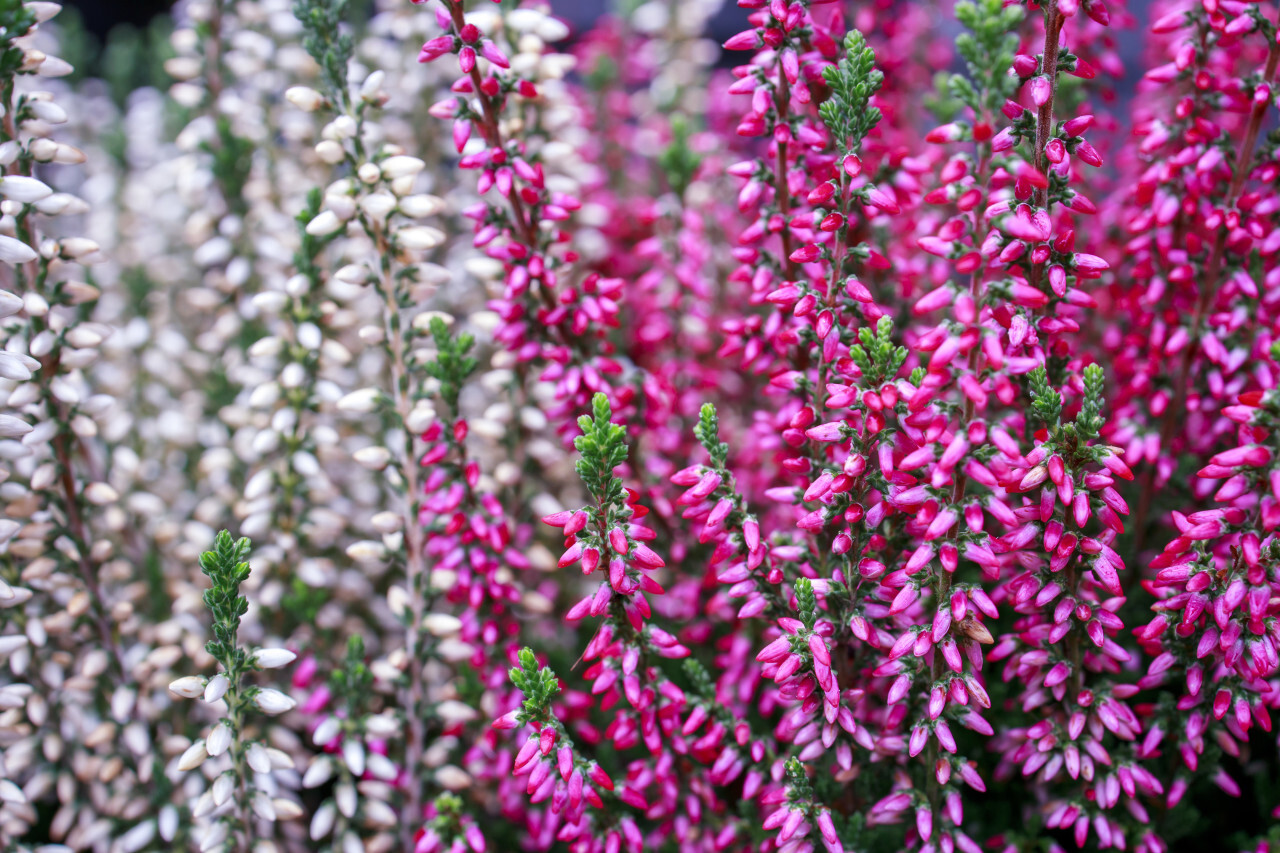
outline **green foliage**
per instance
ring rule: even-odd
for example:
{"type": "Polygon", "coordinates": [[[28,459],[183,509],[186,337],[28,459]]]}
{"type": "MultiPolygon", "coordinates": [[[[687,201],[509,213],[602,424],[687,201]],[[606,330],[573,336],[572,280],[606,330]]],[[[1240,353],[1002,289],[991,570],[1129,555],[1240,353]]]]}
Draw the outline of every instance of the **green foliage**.
{"type": "Polygon", "coordinates": [[[671,124],[673,137],[671,144],[658,155],[658,164],[665,176],[668,183],[678,196],[682,197],[697,171],[702,159],[688,144],[692,132],[686,119],[680,114],[673,116],[671,124]]]}
{"type": "Polygon", "coordinates": [[[72,85],[78,84],[88,76],[88,70],[94,66],[100,47],[93,33],[86,29],[81,12],[74,6],[65,6],[59,13],[56,19],[58,34],[59,55],[73,67],[73,71],[61,79],[72,85]]]}
{"type": "Polygon", "coordinates": [[[800,577],[795,584],[795,590],[797,602],[797,610],[800,619],[811,632],[814,628],[818,617],[818,609],[817,600],[810,580],[806,577],[800,577]]]}
{"type": "Polygon", "coordinates": [[[576,464],[576,469],[593,497],[601,505],[615,503],[622,496],[622,482],[611,472],[625,461],[628,454],[626,431],[623,426],[611,423],[612,413],[608,398],[604,393],[596,393],[593,399],[593,415],[579,417],[578,423],[583,434],[574,440],[574,446],[582,456],[576,464]]]}
{"type": "Polygon", "coordinates": [[[247,599],[239,594],[239,587],[250,575],[250,565],[244,560],[252,546],[248,538],[234,539],[226,529],[216,536],[213,549],[202,554],[200,560],[202,572],[210,578],[211,588],[204,592],[203,598],[213,617],[213,639],[206,643],[206,650],[229,671],[234,670],[232,658],[238,655],[243,656],[244,652],[237,648],[237,635],[241,617],[247,612],[247,599]]]}
{"type": "Polygon", "coordinates": [[[322,607],[330,600],[330,592],[325,588],[309,586],[302,579],[295,577],[291,579],[289,590],[284,593],[281,599],[279,610],[288,615],[294,624],[314,624],[322,607]]]}
{"type": "Polygon", "coordinates": [[[304,208],[295,216],[299,237],[299,246],[293,255],[293,265],[296,270],[307,278],[313,290],[321,285],[323,272],[321,267],[316,261],[325,246],[340,236],[340,232],[324,236],[315,236],[307,233],[306,227],[321,211],[323,203],[323,193],[320,187],[314,187],[309,190],[304,208]]]}
{"type": "Polygon", "coordinates": [[[244,188],[250,176],[255,145],[251,140],[238,137],[233,131],[230,118],[219,115],[216,126],[217,143],[205,142],[201,148],[213,157],[212,170],[222,195],[230,210],[238,216],[245,216],[249,206],[244,198],[244,188]]]}
{"type": "Polygon", "coordinates": [[[159,15],[143,30],[123,23],[111,29],[95,62],[85,66],[86,76],[101,75],[107,82],[112,98],[118,105],[123,106],[131,93],[143,87],[150,87],[165,90],[172,81],[163,64],[175,54],[170,39],[174,23],[168,15],[159,15]]]}
{"type": "Polygon", "coordinates": [[[805,766],[797,757],[793,756],[787,760],[786,771],[788,779],[789,797],[792,803],[809,804],[813,802],[814,796],[812,786],[805,770],[805,766]]]}
{"type": "Polygon", "coordinates": [[[694,433],[696,437],[709,454],[713,467],[722,468],[726,464],[728,451],[728,444],[720,441],[718,429],[718,417],[714,404],[706,403],[701,407],[699,422],[694,427],[694,433]]]}
{"type": "Polygon", "coordinates": [[[837,65],[829,67],[822,73],[831,91],[831,96],[820,107],[820,116],[832,133],[845,155],[857,150],[862,140],[881,118],[880,109],[870,106],[870,100],[882,85],[883,75],[875,66],[875,54],[859,31],[851,30],[844,39],[845,56],[837,65]]]}
{"type": "Polygon", "coordinates": [[[35,14],[25,6],[21,0],[0,0],[0,78],[6,87],[12,86],[12,77],[17,74],[24,60],[24,52],[22,48],[15,45],[14,41],[26,34],[36,23],[35,14]]]}
{"type": "Polygon", "coordinates": [[[1032,412],[1050,429],[1056,427],[1060,421],[1062,405],[1062,397],[1060,393],[1053,389],[1048,380],[1047,374],[1043,366],[1039,366],[1028,374],[1028,387],[1032,400],[1032,412]]]}
{"type": "Polygon", "coordinates": [[[348,638],[347,648],[343,665],[331,673],[328,680],[332,694],[350,710],[361,708],[371,696],[374,678],[365,661],[365,648],[362,636],[353,635],[348,638]]]}
{"type": "Polygon", "coordinates": [[[1076,418],[1076,428],[1081,438],[1087,440],[1097,437],[1106,420],[1102,413],[1105,373],[1099,364],[1091,364],[1084,369],[1083,376],[1085,391],[1084,399],[1079,413],[1076,418]]]}
{"type": "Polygon", "coordinates": [[[683,670],[691,685],[691,691],[694,695],[706,699],[714,700],[716,695],[714,680],[704,665],[694,657],[684,658],[682,664],[683,670]]]}
{"type": "Polygon", "coordinates": [[[850,347],[850,356],[862,373],[864,381],[868,386],[877,386],[894,377],[905,362],[908,354],[905,347],[894,346],[891,339],[894,324],[888,316],[880,317],[874,332],[869,327],[864,327],[857,332],[860,343],[850,347]]]}
{"type": "Polygon", "coordinates": [[[952,75],[948,81],[948,92],[951,98],[969,107],[977,114],[995,113],[1020,85],[1020,80],[1008,72],[1018,48],[1017,29],[1025,14],[1021,5],[1004,5],[1002,0],[961,0],[955,7],[956,20],[970,32],[960,34],[956,40],[957,52],[967,65],[967,75],[952,75]]]}
{"type": "Polygon", "coordinates": [[[966,105],[964,101],[957,98],[952,92],[952,77],[957,76],[944,71],[937,71],[933,77],[934,92],[925,96],[924,103],[929,112],[941,122],[950,122],[957,118],[966,105]]]}
{"type": "Polygon", "coordinates": [[[422,366],[426,373],[440,382],[440,395],[455,414],[458,410],[458,397],[467,378],[477,367],[478,360],[468,354],[475,344],[474,336],[465,332],[455,337],[451,336],[447,325],[441,317],[431,317],[429,327],[437,349],[436,359],[422,366]]]}
{"type": "Polygon", "coordinates": [[[525,696],[522,708],[516,717],[522,725],[531,722],[546,723],[552,719],[550,704],[552,698],[560,691],[559,682],[554,672],[548,667],[540,667],[533,651],[526,647],[519,652],[520,667],[514,667],[509,670],[509,676],[512,683],[525,696]]]}
{"type": "Polygon", "coordinates": [[[347,10],[348,0],[297,0],[293,6],[293,14],[302,23],[305,33],[302,45],[320,66],[323,83],[328,95],[336,102],[346,104],[349,99],[347,81],[348,67],[353,51],[352,37],[347,33],[342,32],[342,23],[347,10]]]}

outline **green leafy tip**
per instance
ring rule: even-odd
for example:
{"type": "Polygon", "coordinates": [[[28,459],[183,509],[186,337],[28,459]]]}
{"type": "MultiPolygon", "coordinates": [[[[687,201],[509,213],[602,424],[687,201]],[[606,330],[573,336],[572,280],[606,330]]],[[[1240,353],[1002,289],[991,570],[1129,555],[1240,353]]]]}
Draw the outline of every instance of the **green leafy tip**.
{"type": "Polygon", "coordinates": [[[215,539],[213,549],[203,553],[200,558],[201,571],[211,579],[211,587],[204,592],[203,598],[213,617],[213,639],[206,644],[206,651],[230,670],[230,659],[236,651],[236,638],[241,618],[247,611],[247,599],[239,594],[239,586],[250,576],[250,565],[244,560],[252,546],[248,538],[233,539],[228,531],[222,530],[215,539]]]}
{"type": "Polygon", "coordinates": [[[862,372],[864,380],[869,386],[877,386],[893,378],[905,363],[908,354],[906,348],[899,346],[895,347],[892,342],[893,321],[885,315],[878,322],[875,330],[865,327],[858,331],[859,343],[850,347],[850,357],[862,372]]]}
{"type": "Polygon", "coordinates": [[[475,343],[475,337],[467,332],[452,336],[446,323],[440,316],[430,318],[428,326],[438,352],[435,360],[424,365],[423,369],[440,383],[440,395],[456,415],[458,408],[458,398],[467,378],[477,368],[478,360],[469,354],[475,343]]]}
{"type": "Polygon", "coordinates": [[[348,0],[297,0],[293,6],[293,14],[302,23],[305,33],[302,45],[320,66],[323,84],[330,97],[338,103],[347,103],[349,99],[347,83],[347,70],[353,51],[353,43],[350,34],[342,32],[341,25],[347,10],[348,0]]]}
{"type": "Polygon", "coordinates": [[[881,118],[881,110],[870,105],[870,100],[883,84],[883,74],[875,66],[875,54],[859,31],[853,29],[845,36],[844,45],[846,55],[837,65],[829,67],[822,73],[832,95],[819,107],[820,117],[834,136],[846,155],[856,151],[865,137],[881,118]]]}
{"type": "Polygon", "coordinates": [[[519,654],[520,666],[511,668],[509,674],[511,682],[524,696],[523,708],[516,717],[521,724],[532,722],[546,723],[552,719],[550,704],[552,698],[560,692],[559,680],[549,667],[540,667],[532,649],[525,647],[519,654]]]}
{"type": "Polygon", "coordinates": [[[576,469],[594,498],[601,505],[612,503],[621,495],[621,481],[612,475],[613,470],[627,459],[628,451],[625,427],[611,423],[612,412],[608,397],[601,392],[594,395],[592,415],[580,417],[578,422],[583,434],[574,440],[574,446],[582,456],[576,464],[576,469]]]}

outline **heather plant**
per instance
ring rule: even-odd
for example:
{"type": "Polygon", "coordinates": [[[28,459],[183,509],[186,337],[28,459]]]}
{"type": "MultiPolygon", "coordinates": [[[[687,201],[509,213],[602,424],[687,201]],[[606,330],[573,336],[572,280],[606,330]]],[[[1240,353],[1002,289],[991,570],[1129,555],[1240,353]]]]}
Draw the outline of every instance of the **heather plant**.
{"type": "Polygon", "coordinates": [[[187,0],[135,50],[115,36],[99,60],[51,2],[0,2],[0,847],[26,851],[413,851],[845,851],[1276,850],[1280,815],[1280,583],[1276,275],[1280,207],[1274,79],[1280,64],[1274,3],[1173,0],[1133,9],[1100,0],[865,2],[858,0],[620,1],[580,31],[544,0],[187,0]],[[163,68],[172,84],[131,90],[163,68]]]}

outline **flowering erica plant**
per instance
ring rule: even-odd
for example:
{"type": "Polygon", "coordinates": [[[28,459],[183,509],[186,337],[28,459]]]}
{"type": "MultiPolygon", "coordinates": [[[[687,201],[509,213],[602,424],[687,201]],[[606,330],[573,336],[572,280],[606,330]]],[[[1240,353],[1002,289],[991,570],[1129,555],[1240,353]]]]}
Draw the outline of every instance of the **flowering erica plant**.
{"type": "Polygon", "coordinates": [[[186,0],[145,32],[119,30],[100,45],[57,2],[0,0],[0,847],[9,852],[284,851],[866,852],[1280,851],[1280,444],[1280,8],[1237,0],[1159,0],[1128,10],[1117,1],[619,0],[585,29],[556,16],[581,10],[545,0],[186,0]]]}

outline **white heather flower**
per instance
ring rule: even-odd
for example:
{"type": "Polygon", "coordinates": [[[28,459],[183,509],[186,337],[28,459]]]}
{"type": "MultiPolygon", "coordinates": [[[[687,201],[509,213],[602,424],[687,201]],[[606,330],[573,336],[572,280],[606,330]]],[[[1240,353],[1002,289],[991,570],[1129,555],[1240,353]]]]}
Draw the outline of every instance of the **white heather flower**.
{"type": "Polygon", "coordinates": [[[137,825],[120,836],[118,843],[119,848],[126,853],[134,853],[141,850],[151,843],[155,836],[157,826],[155,821],[149,819],[137,825]]]}
{"type": "Polygon", "coordinates": [[[286,666],[296,659],[296,654],[286,649],[280,648],[264,648],[257,651],[254,655],[253,662],[261,669],[272,669],[286,666]]]}
{"type": "Polygon", "coordinates": [[[322,136],[329,139],[341,140],[352,138],[358,133],[358,125],[353,117],[345,114],[338,116],[322,129],[322,136]]]}
{"type": "Polygon", "coordinates": [[[80,237],[69,237],[61,240],[58,244],[61,256],[74,260],[78,260],[99,251],[100,247],[98,243],[92,239],[80,237]]]}
{"type": "Polygon", "coordinates": [[[346,550],[347,556],[359,563],[375,563],[384,559],[386,555],[385,546],[380,542],[368,540],[360,540],[349,545],[346,550]]]}
{"type": "Polygon", "coordinates": [[[387,448],[380,446],[371,446],[360,449],[353,454],[354,460],[360,465],[368,470],[377,471],[384,469],[391,459],[391,453],[387,448]]]}
{"type": "Polygon", "coordinates": [[[169,686],[169,690],[173,693],[183,698],[196,698],[202,695],[205,688],[205,684],[204,680],[196,676],[186,676],[173,681],[169,686]]]}
{"type": "Polygon", "coordinates": [[[395,197],[389,193],[383,192],[376,192],[367,196],[360,201],[360,207],[370,218],[379,223],[385,222],[398,205],[395,197]]]}
{"type": "Polygon", "coordinates": [[[30,177],[18,175],[9,175],[0,180],[0,194],[7,198],[23,203],[32,203],[52,195],[53,191],[50,187],[37,179],[30,177]]]}
{"type": "Polygon", "coordinates": [[[357,791],[354,785],[345,782],[335,786],[334,796],[340,813],[345,817],[349,819],[354,816],[358,802],[357,791]]]}
{"type": "Polygon", "coordinates": [[[399,209],[406,216],[413,218],[424,218],[439,214],[445,207],[445,202],[437,196],[426,194],[417,194],[404,197],[399,202],[399,209]]]}
{"type": "Polygon", "coordinates": [[[254,703],[262,712],[271,715],[277,715],[292,710],[296,705],[296,701],[280,691],[273,688],[262,688],[254,695],[254,703]]]}
{"type": "Polygon", "coordinates": [[[20,805],[28,801],[21,788],[10,780],[0,780],[0,801],[20,805]]]}
{"type": "Polygon", "coordinates": [[[285,97],[288,102],[305,111],[310,112],[317,110],[325,103],[325,98],[317,91],[307,86],[294,86],[286,90],[285,97]]]}
{"type": "MultiPolygon", "coordinates": [[[[381,511],[373,516],[370,521],[375,530],[383,534],[396,532],[401,529],[403,522],[401,514],[390,511],[381,511]]],[[[358,451],[357,454],[364,451],[358,451]]]]}
{"type": "Polygon", "coordinates": [[[439,613],[430,613],[423,618],[422,627],[429,633],[437,637],[449,637],[457,634],[462,629],[462,622],[456,617],[449,614],[439,613]]]}
{"type": "Polygon", "coordinates": [[[330,139],[326,139],[316,144],[315,151],[318,157],[324,162],[330,165],[335,165],[342,162],[346,156],[346,152],[340,143],[330,139]]]}
{"type": "Polygon", "coordinates": [[[309,829],[309,834],[312,841],[317,841],[328,835],[334,826],[337,814],[336,806],[333,801],[325,801],[314,814],[309,829]]]}
{"type": "Polygon", "coordinates": [[[295,763],[290,755],[279,749],[272,747],[267,747],[266,751],[271,763],[273,769],[278,769],[291,770],[295,768],[295,763]]]}
{"type": "Polygon", "coordinates": [[[394,180],[398,178],[414,175],[422,171],[425,166],[424,161],[416,157],[405,155],[398,155],[387,158],[380,164],[382,175],[388,180],[394,180]]]}
{"type": "Polygon", "coordinates": [[[260,818],[270,822],[275,822],[277,815],[273,804],[269,795],[261,791],[256,791],[252,800],[252,808],[255,814],[260,818]]]}
{"type": "Polygon", "coordinates": [[[0,318],[11,316],[21,311],[23,307],[23,300],[18,296],[7,291],[0,291],[0,318]]]}
{"type": "Polygon", "coordinates": [[[365,819],[372,825],[381,828],[389,828],[395,826],[398,821],[396,812],[387,803],[367,797],[364,804],[365,819]]]}
{"type": "Polygon", "coordinates": [[[395,235],[400,245],[410,250],[429,250],[442,244],[446,238],[444,233],[438,229],[428,226],[418,226],[403,227],[395,235]]]}
{"type": "Polygon", "coordinates": [[[211,789],[213,800],[216,806],[220,807],[229,800],[235,788],[236,779],[234,775],[225,773],[220,775],[215,781],[211,789]]]}
{"type": "Polygon", "coordinates": [[[217,757],[228,749],[232,740],[231,728],[224,722],[220,722],[210,733],[206,740],[206,751],[212,757],[217,757]]]}
{"type": "Polygon", "coordinates": [[[32,370],[18,354],[0,351],[0,378],[18,381],[25,381],[32,378],[32,370]]]}
{"type": "Polygon", "coordinates": [[[436,771],[435,776],[436,782],[446,789],[452,791],[462,790],[470,786],[472,782],[471,776],[463,770],[453,765],[444,765],[436,771]]]}
{"type": "Polygon", "coordinates": [[[171,804],[163,806],[159,814],[158,821],[159,830],[161,837],[166,841],[171,841],[176,837],[176,833],[179,825],[179,814],[177,808],[171,804]]]}
{"type": "Polygon", "coordinates": [[[204,691],[203,698],[206,703],[213,703],[219,701],[226,693],[230,686],[230,682],[225,674],[219,673],[209,680],[204,691]]]}
{"type": "Polygon", "coordinates": [[[441,719],[450,725],[472,721],[478,718],[478,711],[466,703],[456,700],[446,700],[436,705],[436,712],[441,719]]]}
{"type": "Polygon", "coordinates": [[[333,210],[324,210],[308,223],[305,230],[308,235],[322,237],[336,233],[344,227],[344,223],[333,210]]]}
{"type": "Polygon", "coordinates": [[[256,741],[247,748],[245,755],[246,761],[255,772],[265,774],[271,771],[271,760],[266,748],[256,741]]]}
{"type": "Polygon", "coordinates": [[[23,6],[34,15],[37,23],[43,23],[55,17],[62,9],[62,4],[48,0],[28,0],[23,6]]]}
{"type": "Polygon", "coordinates": [[[299,818],[304,813],[302,807],[297,803],[292,800],[281,798],[276,798],[272,800],[278,820],[293,820],[299,818]]]}
{"type": "Polygon", "coordinates": [[[25,435],[31,432],[34,428],[29,424],[17,417],[5,414],[0,414],[0,438],[17,438],[25,435]]]}
{"type": "Polygon", "coordinates": [[[338,737],[341,731],[341,722],[337,717],[331,716],[325,719],[315,730],[312,737],[314,744],[321,747],[325,747],[338,737]]]}
{"type": "Polygon", "coordinates": [[[399,776],[399,769],[393,761],[380,753],[371,752],[366,755],[367,771],[376,778],[385,781],[393,781],[399,776]]]}
{"type": "Polygon", "coordinates": [[[428,400],[420,400],[410,412],[406,420],[406,427],[411,431],[417,433],[424,432],[436,420],[436,412],[428,400]]]}
{"type": "Polygon", "coordinates": [[[87,485],[84,489],[83,493],[86,500],[91,504],[100,506],[114,503],[119,500],[119,496],[115,489],[106,483],[100,482],[95,482],[87,485]]]}
{"type": "Polygon", "coordinates": [[[302,787],[307,788],[313,788],[325,784],[333,776],[333,761],[326,755],[315,757],[302,778],[302,787]]]}
{"type": "Polygon", "coordinates": [[[28,101],[28,105],[33,115],[52,124],[60,124],[67,122],[68,116],[64,109],[50,100],[37,100],[33,99],[28,101]]]}
{"type": "Polygon", "coordinates": [[[334,274],[334,278],[344,283],[356,285],[362,285],[368,282],[370,277],[367,268],[359,264],[347,264],[337,270],[334,274]]]}
{"type": "Polygon", "coordinates": [[[372,103],[378,100],[385,80],[385,72],[379,68],[367,76],[361,85],[360,92],[360,96],[362,100],[372,103]]]}
{"type": "Polygon", "coordinates": [[[197,740],[184,752],[180,758],[177,768],[180,772],[185,772],[197,768],[209,757],[206,749],[204,740],[197,740]]]}
{"type": "Polygon", "coordinates": [[[363,388],[349,393],[338,400],[337,407],[339,411],[354,414],[366,414],[374,411],[381,396],[380,388],[363,388]]]}
{"type": "Polygon", "coordinates": [[[526,8],[522,9],[512,9],[504,15],[505,24],[513,30],[520,33],[532,32],[536,30],[546,16],[538,10],[526,8]]]}
{"type": "Polygon", "coordinates": [[[363,776],[366,764],[365,760],[366,754],[363,743],[359,740],[354,738],[347,738],[342,745],[342,751],[343,759],[353,776],[357,778],[363,776]]]}
{"type": "Polygon", "coordinates": [[[28,262],[36,259],[37,253],[31,247],[19,240],[5,235],[0,235],[0,261],[12,264],[19,264],[28,262]]]}

